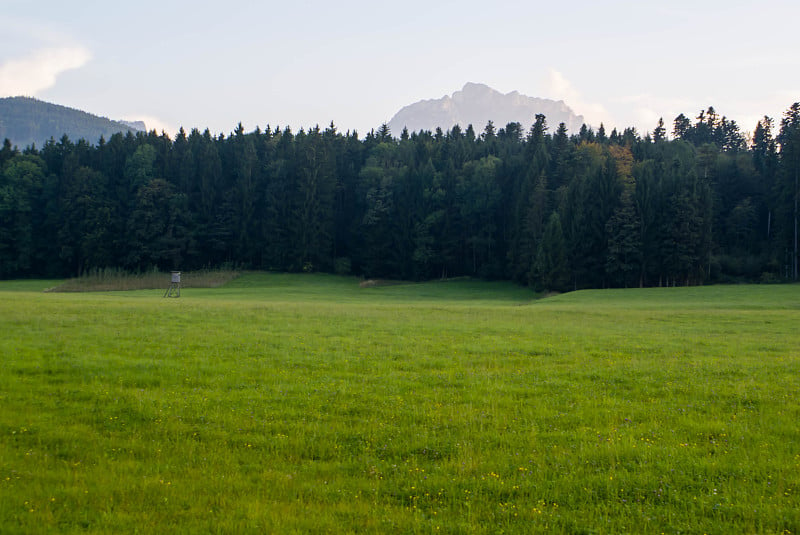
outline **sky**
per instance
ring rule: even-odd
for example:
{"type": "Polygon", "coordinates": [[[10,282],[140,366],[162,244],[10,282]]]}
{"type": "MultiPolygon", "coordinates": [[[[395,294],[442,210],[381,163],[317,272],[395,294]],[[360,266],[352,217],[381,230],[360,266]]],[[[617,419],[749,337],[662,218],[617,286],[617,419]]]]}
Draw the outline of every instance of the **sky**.
{"type": "Polygon", "coordinates": [[[247,131],[268,125],[298,129],[334,123],[341,132],[356,130],[360,136],[388,121],[401,107],[423,99],[440,98],[461,89],[466,82],[484,83],[505,94],[515,90],[529,96],[562,100],[596,128],[602,122],[608,130],[633,126],[642,134],[653,130],[661,116],[671,132],[672,121],[680,112],[692,118],[709,105],[750,133],[760,118],[769,114],[778,125],[785,110],[800,98],[800,1],[674,0],[667,2],[621,1],[419,1],[270,1],[140,0],[133,2],[0,0],[0,97],[25,95],[115,119],[144,120],[148,128],[174,135],[179,127],[229,134],[241,122],[247,131]]]}

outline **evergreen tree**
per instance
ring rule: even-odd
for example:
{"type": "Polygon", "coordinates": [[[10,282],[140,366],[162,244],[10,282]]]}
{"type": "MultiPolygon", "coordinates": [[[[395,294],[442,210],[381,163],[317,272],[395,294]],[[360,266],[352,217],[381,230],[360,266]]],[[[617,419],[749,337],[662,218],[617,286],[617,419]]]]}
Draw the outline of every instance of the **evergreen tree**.
{"type": "Polygon", "coordinates": [[[2,169],[3,165],[13,157],[15,156],[17,151],[13,148],[11,143],[9,139],[5,137],[2,149],[0,149],[0,169],[2,169]]]}
{"type": "Polygon", "coordinates": [[[609,283],[615,286],[631,287],[637,284],[641,285],[641,280],[639,276],[641,272],[641,221],[636,209],[634,197],[634,184],[630,183],[625,185],[620,198],[620,203],[605,226],[608,237],[608,251],[605,269],[609,276],[609,283]]]}
{"type": "Polygon", "coordinates": [[[537,241],[541,236],[546,216],[547,199],[545,174],[550,162],[550,158],[547,147],[547,127],[545,115],[537,114],[526,141],[525,148],[525,161],[527,168],[525,174],[516,176],[513,198],[514,214],[509,251],[509,266],[511,270],[512,279],[521,283],[527,282],[531,268],[536,255],[537,241]],[[541,185],[538,195],[534,194],[537,184],[541,185]]]}
{"type": "Polygon", "coordinates": [[[653,133],[653,142],[658,143],[664,141],[666,138],[666,130],[664,124],[663,118],[659,118],[658,123],[653,133]]]}
{"type": "Polygon", "coordinates": [[[297,161],[294,138],[290,128],[286,127],[281,133],[278,129],[271,141],[273,157],[269,162],[265,162],[265,188],[261,222],[261,234],[264,240],[261,264],[268,269],[287,270],[292,271],[303,267],[295,265],[296,261],[293,249],[293,231],[295,194],[294,185],[297,161]]]}
{"type": "Polygon", "coordinates": [[[434,236],[441,223],[443,212],[441,205],[443,198],[443,193],[438,186],[441,182],[440,176],[434,167],[432,162],[429,158],[416,172],[419,176],[420,185],[423,189],[421,211],[419,220],[415,223],[414,232],[414,250],[412,255],[413,265],[413,277],[417,279],[428,279],[436,276],[436,268],[442,261],[435,244],[434,236]]]}
{"type": "Polygon", "coordinates": [[[781,176],[780,186],[783,199],[784,213],[784,219],[787,223],[784,227],[789,231],[784,234],[790,237],[791,258],[789,266],[791,279],[798,280],[798,202],[800,194],[800,189],[798,185],[800,174],[800,102],[796,102],[786,111],[781,122],[781,130],[777,138],[780,148],[781,176]]]}
{"type": "Polygon", "coordinates": [[[565,242],[558,212],[553,212],[550,216],[538,248],[534,268],[534,286],[537,291],[549,290],[554,291],[565,291],[569,289],[569,280],[565,242]]]}
{"type": "Polygon", "coordinates": [[[599,143],[604,144],[608,142],[608,138],[606,134],[605,128],[602,122],[601,122],[596,135],[596,141],[599,143]]]}
{"type": "Polygon", "coordinates": [[[334,218],[333,207],[335,188],[335,179],[333,175],[335,168],[334,161],[327,152],[327,148],[318,127],[311,130],[306,134],[299,133],[295,140],[298,152],[298,161],[296,186],[292,229],[293,255],[293,264],[304,271],[315,270],[329,270],[333,263],[333,226],[334,218]]]}
{"type": "Polygon", "coordinates": [[[682,112],[674,119],[673,128],[673,136],[678,139],[688,140],[692,131],[692,127],[691,122],[682,112]]]}
{"type": "Polygon", "coordinates": [[[760,241],[766,242],[768,246],[772,242],[775,208],[776,204],[775,193],[775,181],[779,163],[777,151],[777,144],[772,134],[774,122],[770,117],[765,116],[757,124],[753,137],[752,150],[753,165],[757,174],[759,182],[759,197],[764,206],[763,213],[760,218],[761,237],[760,241]]]}
{"type": "Polygon", "coordinates": [[[566,185],[569,179],[569,174],[572,168],[573,162],[574,145],[570,142],[565,124],[562,121],[559,125],[552,139],[550,151],[550,164],[547,174],[550,188],[554,191],[566,185]]]}
{"type": "Polygon", "coordinates": [[[72,275],[86,272],[93,268],[116,267],[119,260],[115,254],[119,241],[113,233],[119,226],[114,224],[114,204],[108,189],[108,180],[105,175],[86,166],[81,166],[65,178],[61,199],[61,217],[57,234],[60,247],[59,255],[72,275]]]}
{"type": "Polygon", "coordinates": [[[464,250],[469,254],[466,262],[467,272],[471,275],[497,277],[500,269],[493,258],[496,230],[496,213],[500,204],[501,194],[496,178],[500,162],[498,158],[489,156],[480,160],[466,164],[463,170],[463,179],[458,185],[458,202],[460,207],[465,239],[464,250]]]}
{"type": "Polygon", "coordinates": [[[192,184],[188,197],[188,201],[193,210],[195,223],[193,235],[193,240],[197,246],[198,263],[204,266],[233,261],[230,251],[231,231],[224,218],[222,207],[224,189],[222,163],[218,147],[219,143],[206,128],[202,135],[195,131],[190,135],[191,151],[196,155],[192,184]]]}
{"type": "Polygon", "coordinates": [[[634,202],[640,221],[641,267],[638,274],[640,286],[647,286],[655,284],[661,274],[662,259],[660,249],[659,229],[663,211],[660,174],[662,167],[653,160],[649,160],[633,165],[632,172],[635,183],[634,202]]]}
{"type": "Polygon", "coordinates": [[[11,154],[0,170],[0,278],[23,276],[35,271],[36,267],[33,263],[37,257],[36,244],[36,230],[38,215],[35,211],[38,198],[41,194],[44,175],[44,162],[36,156],[11,154]]]}
{"type": "Polygon", "coordinates": [[[398,250],[396,241],[395,222],[395,208],[394,193],[396,188],[395,183],[404,179],[407,169],[398,164],[398,146],[391,142],[385,142],[376,146],[361,171],[359,190],[363,200],[363,215],[360,232],[363,237],[362,250],[357,254],[360,258],[359,265],[366,276],[390,278],[401,259],[397,256],[398,250]]]}
{"type": "Polygon", "coordinates": [[[261,172],[258,163],[254,140],[255,135],[246,135],[242,126],[240,122],[232,137],[227,142],[232,145],[231,161],[228,167],[232,172],[230,187],[227,193],[226,216],[233,239],[232,254],[241,263],[247,266],[257,265],[260,254],[258,243],[254,240],[256,225],[255,217],[258,200],[257,192],[260,184],[261,172]]]}
{"type": "Polygon", "coordinates": [[[128,264],[135,269],[144,270],[155,267],[164,270],[173,270],[180,267],[190,246],[189,221],[185,195],[176,192],[172,184],[161,178],[154,178],[137,188],[136,201],[130,220],[130,237],[131,249],[128,256],[128,264]]]}

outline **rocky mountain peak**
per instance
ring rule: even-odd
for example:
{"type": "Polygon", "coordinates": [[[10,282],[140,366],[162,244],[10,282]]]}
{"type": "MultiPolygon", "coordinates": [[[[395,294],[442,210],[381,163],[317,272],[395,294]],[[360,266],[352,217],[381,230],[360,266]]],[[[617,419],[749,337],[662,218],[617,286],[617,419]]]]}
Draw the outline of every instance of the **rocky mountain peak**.
{"type": "Polygon", "coordinates": [[[405,107],[398,111],[388,124],[392,133],[397,136],[405,126],[411,132],[423,130],[434,131],[438,126],[447,131],[457,124],[465,129],[471,123],[476,131],[481,131],[491,119],[497,129],[511,122],[520,122],[526,130],[534,121],[535,114],[545,114],[550,129],[554,131],[559,123],[564,122],[570,133],[576,133],[584,123],[584,118],[576,114],[563,102],[526,96],[515,91],[504,94],[482,83],[468,82],[460,90],[439,99],[423,100],[405,107]]]}

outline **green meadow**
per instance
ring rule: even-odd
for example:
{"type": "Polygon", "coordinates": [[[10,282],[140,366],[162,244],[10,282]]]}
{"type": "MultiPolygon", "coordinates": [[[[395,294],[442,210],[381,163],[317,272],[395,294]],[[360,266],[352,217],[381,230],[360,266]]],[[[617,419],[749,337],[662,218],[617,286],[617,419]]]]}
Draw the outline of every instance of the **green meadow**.
{"type": "Polygon", "coordinates": [[[219,288],[185,289],[179,299],[162,299],[164,289],[115,292],[43,293],[58,281],[6,281],[0,289],[0,533],[800,533],[800,285],[578,291],[542,299],[515,285],[464,280],[361,288],[357,279],[318,275],[247,274],[219,288]]]}

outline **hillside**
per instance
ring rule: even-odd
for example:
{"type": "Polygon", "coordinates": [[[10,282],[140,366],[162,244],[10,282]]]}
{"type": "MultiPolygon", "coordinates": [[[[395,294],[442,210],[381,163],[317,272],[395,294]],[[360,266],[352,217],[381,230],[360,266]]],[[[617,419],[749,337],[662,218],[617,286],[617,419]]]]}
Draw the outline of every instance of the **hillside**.
{"type": "Polygon", "coordinates": [[[39,148],[50,138],[59,139],[65,134],[72,140],[84,139],[95,145],[102,136],[107,139],[116,132],[137,132],[139,124],[144,131],[144,123],[124,123],[93,115],[86,112],[26,97],[0,98],[0,140],[8,139],[21,149],[35,143],[39,148]]]}
{"type": "Polygon", "coordinates": [[[584,122],[584,117],[575,114],[564,102],[526,96],[515,91],[504,94],[486,85],[469,82],[461,90],[439,99],[423,100],[405,107],[395,114],[388,124],[392,133],[397,137],[405,126],[411,132],[422,130],[448,129],[457,124],[465,129],[470,123],[477,132],[482,131],[490,119],[496,128],[500,128],[511,122],[520,122],[525,130],[534,122],[535,114],[545,114],[549,126],[553,129],[563,121],[570,133],[577,133],[584,122]]]}

